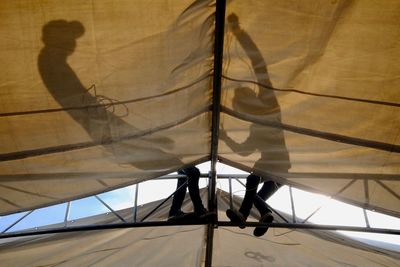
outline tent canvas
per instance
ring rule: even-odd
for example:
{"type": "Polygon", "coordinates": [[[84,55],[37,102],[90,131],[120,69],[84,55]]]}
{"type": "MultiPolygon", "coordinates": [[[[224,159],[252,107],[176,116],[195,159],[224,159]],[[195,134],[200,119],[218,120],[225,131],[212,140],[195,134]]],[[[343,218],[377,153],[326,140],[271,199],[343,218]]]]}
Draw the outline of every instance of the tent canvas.
{"type": "Polygon", "coordinates": [[[327,0],[271,1],[159,0],[152,4],[145,0],[100,1],[84,2],[78,0],[64,1],[5,0],[0,2],[0,58],[2,63],[0,81],[0,215],[42,207],[106,191],[176,171],[184,166],[212,160],[210,208],[215,201],[215,164],[217,160],[283,183],[322,193],[355,205],[399,217],[400,183],[400,113],[399,68],[400,4],[397,0],[370,1],[327,0]]]}

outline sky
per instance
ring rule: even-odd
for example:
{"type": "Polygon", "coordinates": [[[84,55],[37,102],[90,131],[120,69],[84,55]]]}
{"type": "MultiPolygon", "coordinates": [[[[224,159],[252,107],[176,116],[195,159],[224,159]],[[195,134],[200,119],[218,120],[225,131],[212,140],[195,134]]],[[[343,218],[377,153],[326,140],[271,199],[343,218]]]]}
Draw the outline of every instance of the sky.
{"type": "MultiPolygon", "coordinates": [[[[320,209],[307,221],[312,223],[328,225],[343,225],[365,227],[366,223],[363,210],[361,208],[338,201],[325,196],[292,188],[296,216],[298,221],[306,218],[317,209],[320,209]]],[[[36,210],[7,231],[10,232],[64,222],[67,204],[63,203],[36,210]]],[[[166,198],[176,190],[176,180],[151,180],[139,184],[138,205],[166,198]]],[[[70,211],[68,218],[69,224],[73,224],[74,220],[111,211],[94,197],[88,197],[71,202],[70,211]]],[[[134,199],[137,186],[133,185],[97,195],[114,210],[120,210],[134,206],[134,199]]],[[[392,235],[342,231],[338,231],[338,233],[349,236],[358,240],[400,252],[400,236],[392,235]]],[[[276,210],[292,215],[292,210],[288,186],[283,186],[266,202],[276,210]]],[[[371,211],[367,211],[368,220],[371,227],[379,228],[396,229],[400,230],[400,219],[390,216],[371,211]]],[[[6,216],[0,217],[0,232],[2,232],[29,212],[23,212],[6,216]]],[[[217,173],[222,174],[249,174],[242,171],[218,162],[217,173]]],[[[232,190],[235,195],[244,196],[245,188],[238,182],[232,179],[232,190]]],[[[228,179],[221,179],[216,182],[218,187],[229,192],[228,179]]],[[[197,165],[202,173],[207,173],[210,168],[210,162],[197,165]]],[[[200,188],[207,186],[207,179],[200,179],[200,188]]],[[[245,183],[245,179],[241,179],[242,183],[245,183]]]]}

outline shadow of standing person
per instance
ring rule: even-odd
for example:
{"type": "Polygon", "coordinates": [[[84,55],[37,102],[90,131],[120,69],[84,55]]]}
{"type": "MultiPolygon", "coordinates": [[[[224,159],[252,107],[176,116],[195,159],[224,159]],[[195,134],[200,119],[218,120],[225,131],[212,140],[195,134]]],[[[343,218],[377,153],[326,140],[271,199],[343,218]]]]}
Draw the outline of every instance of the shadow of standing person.
{"type": "Polygon", "coordinates": [[[77,44],[76,40],[84,34],[85,30],[83,25],[78,21],[54,20],[44,25],[42,29],[42,40],[45,45],[38,56],[38,68],[43,81],[48,90],[61,107],[66,110],[71,117],[82,126],[91,138],[95,145],[103,145],[117,160],[121,164],[130,164],[144,170],[153,169],[156,164],[158,169],[167,169],[173,166],[179,166],[183,165],[180,159],[161,150],[157,145],[166,147],[174,145],[174,141],[166,137],[155,134],[142,140],[129,140],[129,135],[135,134],[138,130],[108,109],[112,104],[103,102],[106,97],[99,97],[91,94],[88,90],[82,83],[74,71],[68,63],[67,59],[75,50],[77,44]],[[150,163],[146,160],[139,160],[144,155],[144,159],[153,158],[154,162],[150,163]]]}
{"type": "MultiPolygon", "coordinates": [[[[92,95],[81,82],[76,74],[66,60],[74,51],[76,47],[76,39],[82,36],[86,30],[79,21],[53,20],[44,25],[42,31],[42,40],[45,45],[38,56],[38,65],[40,74],[44,83],[48,90],[61,107],[65,109],[71,117],[83,127],[96,145],[102,145],[117,158],[119,163],[130,164],[140,169],[156,171],[157,170],[169,170],[173,167],[180,167],[185,164],[177,157],[169,154],[156,146],[170,146],[174,144],[173,140],[163,136],[153,136],[137,143],[129,141],[126,137],[138,130],[107,109],[107,105],[102,103],[102,99],[92,95]]],[[[178,190],[174,199],[170,214],[172,216],[178,215],[188,186],[190,196],[194,205],[195,214],[199,217],[207,213],[200,198],[198,185],[200,174],[196,167],[190,166],[179,171],[179,173],[187,175],[188,184],[185,177],[178,179],[178,190]]]]}
{"type": "Polygon", "coordinates": [[[82,24],[77,21],[54,20],[47,23],[42,30],[42,40],[45,45],[41,51],[38,58],[38,65],[40,74],[45,85],[54,98],[62,108],[68,109],[68,114],[85,129],[95,143],[105,143],[113,140],[113,136],[112,130],[119,130],[123,128],[131,129],[132,127],[125,122],[120,118],[109,111],[105,107],[96,97],[89,93],[87,88],[81,82],[67,61],[67,58],[75,51],[76,45],[76,39],[80,37],[84,34],[85,30],[82,24]],[[83,106],[87,108],[78,108],[83,106]]]}
{"type": "MultiPolygon", "coordinates": [[[[221,128],[220,138],[235,152],[242,156],[247,156],[257,151],[260,152],[260,157],[254,164],[253,169],[273,172],[286,173],[291,166],[288,152],[286,146],[282,129],[275,127],[265,128],[253,123],[249,129],[249,135],[244,142],[238,143],[227,135],[227,133],[221,128]]],[[[243,201],[239,210],[227,209],[227,215],[232,222],[242,224],[241,228],[249,215],[253,204],[257,208],[261,215],[260,222],[265,223],[269,223],[273,221],[273,217],[271,211],[268,207],[265,202],[281,185],[272,180],[270,177],[261,177],[253,173],[247,177],[246,184],[246,192],[243,201]],[[257,192],[258,184],[263,181],[261,189],[257,192]]],[[[281,122],[280,107],[273,91],[260,88],[258,95],[251,89],[246,87],[240,87],[235,89],[235,94],[233,100],[233,109],[237,112],[252,115],[260,116],[265,116],[279,123],[281,122]]],[[[238,16],[234,13],[228,16],[229,28],[249,58],[258,83],[271,88],[271,83],[269,77],[266,63],[256,45],[250,37],[239,25],[238,16]]],[[[261,236],[265,234],[268,228],[256,227],[254,231],[254,236],[261,236]]]]}

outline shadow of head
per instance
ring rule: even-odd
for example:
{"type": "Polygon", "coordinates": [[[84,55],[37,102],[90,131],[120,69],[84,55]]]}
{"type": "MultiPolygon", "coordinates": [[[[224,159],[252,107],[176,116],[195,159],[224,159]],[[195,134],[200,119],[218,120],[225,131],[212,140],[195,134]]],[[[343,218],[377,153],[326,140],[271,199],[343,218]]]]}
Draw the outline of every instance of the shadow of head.
{"type": "Polygon", "coordinates": [[[71,54],[74,50],[76,46],[76,39],[80,37],[84,34],[85,30],[82,24],[78,21],[71,21],[69,22],[65,20],[53,20],[44,25],[42,31],[42,40],[46,47],[56,48],[62,51],[66,54],[71,54]]]}
{"type": "Polygon", "coordinates": [[[234,13],[231,13],[227,18],[228,23],[228,27],[233,30],[238,29],[239,29],[239,20],[238,16],[234,13]]]}

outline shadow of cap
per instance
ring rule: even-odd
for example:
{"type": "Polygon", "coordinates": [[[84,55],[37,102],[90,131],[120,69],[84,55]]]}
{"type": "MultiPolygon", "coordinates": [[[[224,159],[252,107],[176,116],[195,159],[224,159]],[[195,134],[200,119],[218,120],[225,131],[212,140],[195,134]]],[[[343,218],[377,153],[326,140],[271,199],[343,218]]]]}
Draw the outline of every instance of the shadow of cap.
{"type": "Polygon", "coordinates": [[[53,20],[44,25],[42,31],[42,38],[43,42],[47,45],[53,45],[57,43],[61,43],[67,40],[71,41],[76,39],[80,37],[84,34],[85,30],[83,25],[78,21],[71,21],[69,22],[65,20],[53,20]]]}

